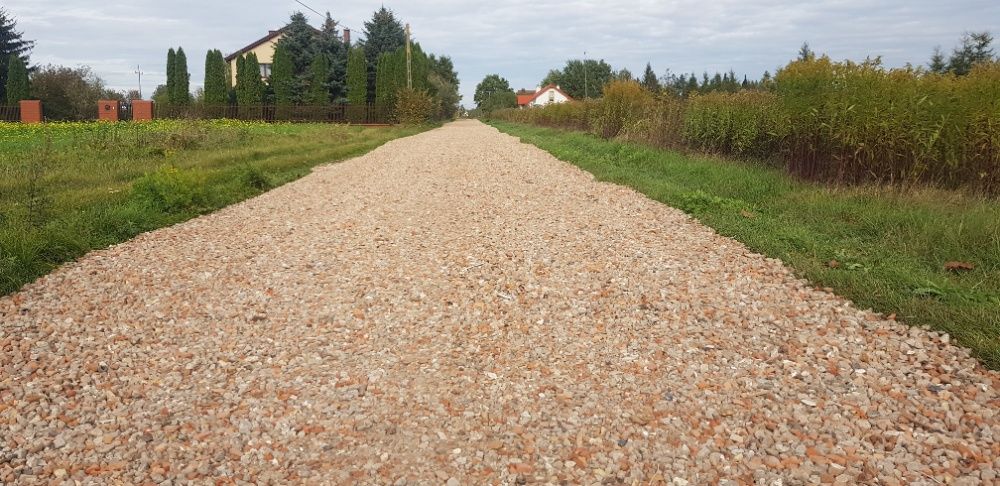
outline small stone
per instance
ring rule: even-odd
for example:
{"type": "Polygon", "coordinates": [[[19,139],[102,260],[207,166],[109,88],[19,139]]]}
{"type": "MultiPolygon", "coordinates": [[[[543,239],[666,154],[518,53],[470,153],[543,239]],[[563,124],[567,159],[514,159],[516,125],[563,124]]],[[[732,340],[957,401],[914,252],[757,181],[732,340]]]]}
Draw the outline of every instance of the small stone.
{"type": "Polygon", "coordinates": [[[460,484],[459,480],[454,477],[452,477],[447,480],[446,485],[447,486],[460,486],[460,484]]]}

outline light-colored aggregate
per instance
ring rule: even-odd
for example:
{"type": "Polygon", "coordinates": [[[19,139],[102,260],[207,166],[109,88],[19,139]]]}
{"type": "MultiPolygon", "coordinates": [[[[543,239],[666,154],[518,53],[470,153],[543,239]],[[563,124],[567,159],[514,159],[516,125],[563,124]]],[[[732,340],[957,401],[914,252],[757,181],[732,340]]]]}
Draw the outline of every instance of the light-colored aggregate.
{"type": "Polygon", "coordinates": [[[320,168],[306,178],[208,216],[150,233],[69,264],[0,302],[0,483],[313,484],[993,484],[1000,469],[999,374],[985,370],[944,336],[888,321],[795,278],[780,262],[760,256],[682,214],[623,187],[595,182],[590,175],[476,121],[465,121],[388,144],[360,158],[320,168]]]}

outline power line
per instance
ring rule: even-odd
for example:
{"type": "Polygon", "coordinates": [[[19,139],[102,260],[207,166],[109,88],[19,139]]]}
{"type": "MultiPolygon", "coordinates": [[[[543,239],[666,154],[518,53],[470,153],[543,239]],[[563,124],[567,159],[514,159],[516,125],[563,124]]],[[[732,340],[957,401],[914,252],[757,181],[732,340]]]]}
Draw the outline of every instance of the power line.
{"type": "MultiPolygon", "coordinates": [[[[310,6],[306,4],[300,0],[295,0],[295,2],[302,6],[311,11],[322,18],[325,18],[325,14],[321,13],[310,6]]],[[[334,19],[337,25],[352,31],[356,31],[354,29],[347,25],[334,19]]]]}

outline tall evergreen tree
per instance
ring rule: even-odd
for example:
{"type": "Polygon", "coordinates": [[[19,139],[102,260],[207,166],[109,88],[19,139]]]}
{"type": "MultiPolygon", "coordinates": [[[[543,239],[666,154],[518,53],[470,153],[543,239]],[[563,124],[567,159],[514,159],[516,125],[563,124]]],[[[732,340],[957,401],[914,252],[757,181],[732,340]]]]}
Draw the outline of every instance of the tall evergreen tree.
{"type": "Polygon", "coordinates": [[[256,54],[250,53],[238,63],[236,92],[238,104],[244,106],[259,105],[263,102],[264,88],[261,78],[260,67],[256,54]]]}
{"type": "Polygon", "coordinates": [[[221,51],[217,50],[210,50],[206,56],[204,91],[204,100],[206,104],[213,105],[222,105],[227,103],[229,98],[226,65],[221,51]]]}
{"type": "Polygon", "coordinates": [[[293,69],[293,74],[297,76],[307,72],[317,49],[318,34],[315,28],[309,25],[305,15],[300,12],[296,12],[291,15],[290,20],[284,29],[284,34],[275,47],[280,47],[285,49],[291,61],[293,69]]]}
{"type": "Polygon", "coordinates": [[[179,47],[176,53],[174,70],[175,82],[173,96],[173,103],[183,105],[190,104],[190,75],[188,69],[187,59],[183,49],[179,47]]]}
{"type": "Polygon", "coordinates": [[[307,94],[306,104],[319,105],[325,105],[330,103],[330,93],[328,84],[330,76],[330,64],[327,56],[323,53],[317,53],[310,68],[311,78],[308,95],[307,94]]]}
{"type": "Polygon", "coordinates": [[[298,97],[295,91],[295,77],[293,60],[285,44],[279,42],[275,50],[273,58],[270,78],[269,80],[275,95],[275,101],[277,105],[291,105],[295,103],[298,97]]]}
{"type": "Polygon", "coordinates": [[[652,92],[659,92],[660,88],[660,84],[658,79],[655,73],[652,68],[650,63],[647,63],[643,76],[641,83],[643,87],[652,92]]]}
{"type": "Polygon", "coordinates": [[[930,71],[934,73],[942,74],[948,71],[948,65],[945,57],[939,45],[935,49],[928,65],[930,71]]]}
{"type": "Polygon", "coordinates": [[[359,47],[351,48],[347,69],[347,94],[348,102],[352,105],[365,105],[368,101],[368,68],[364,50],[359,47]]]}
{"type": "Polygon", "coordinates": [[[319,35],[316,29],[309,25],[305,15],[300,12],[296,12],[291,15],[289,22],[284,29],[284,34],[275,47],[284,49],[291,65],[291,75],[290,92],[292,102],[300,102],[305,96],[309,80],[309,67],[319,47],[319,35]]]}
{"type": "Polygon", "coordinates": [[[445,81],[457,87],[459,84],[458,74],[454,69],[454,65],[452,59],[447,56],[443,56],[438,57],[431,53],[428,58],[430,66],[430,71],[440,77],[445,81]]]}
{"type": "Polygon", "coordinates": [[[7,75],[9,68],[9,63],[12,55],[20,59],[25,66],[31,65],[30,64],[28,55],[34,45],[33,41],[23,39],[23,33],[17,30],[16,26],[16,22],[0,5],[0,100],[6,99],[5,89],[7,82],[7,75]]]}
{"type": "Polygon", "coordinates": [[[379,58],[376,70],[376,85],[374,102],[384,106],[394,106],[395,96],[395,92],[398,88],[396,78],[394,56],[392,53],[383,53],[379,58]]]}
{"type": "Polygon", "coordinates": [[[993,39],[992,35],[988,32],[974,32],[972,33],[966,33],[961,40],[961,45],[953,50],[948,62],[948,71],[961,76],[969,73],[976,64],[992,61],[994,60],[994,52],[991,46],[993,39]]]}
{"type": "Polygon", "coordinates": [[[808,42],[804,42],[800,48],[798,55],[798,61],[810,61],[816,58],[815,53],[809,46],[808,42]]]}
{"type": "Polygon", "coordinates": [[[13,54],[9,56],[8,67],[8,71],[5,88],[6,101],[10,105],[14,105],[23,100],[28,99],[30,90],[28,72],[23,60],[18,56],[13,54]]]}
{"type": "Polygon", "coordinates": [[[348,52],[349,47],[344,42],[336,21],[332,19],[331,15],[327,12],[323,25],[318,36],[317,51],[326,55],[329,66],[329,77],[326,83],[328,87],[329,99],[340,101],[347,96],[347,74],[348,52]]]}
{"type": "Polygon", "coordinates": [[[402,24],[395,16],[393,12],[383,6],[373,14],[372,19],[364,23],[364,35],[365,39],[362,45],[365,51],[369,70],[368,83],[369,101],[373,100],[376,93],[377,72],[381,57],[384,54],[393,52],[405,46],[405,32],[402,24]]]}
{"type": "Polygon", "coordinates": [[[167,94],[166,99],[168,104],[175,104],[175,97],[177,81],[176,70],[176,51],[171,47],[168,51],[167,57],[166,76],[166,86],[167,94]]]}

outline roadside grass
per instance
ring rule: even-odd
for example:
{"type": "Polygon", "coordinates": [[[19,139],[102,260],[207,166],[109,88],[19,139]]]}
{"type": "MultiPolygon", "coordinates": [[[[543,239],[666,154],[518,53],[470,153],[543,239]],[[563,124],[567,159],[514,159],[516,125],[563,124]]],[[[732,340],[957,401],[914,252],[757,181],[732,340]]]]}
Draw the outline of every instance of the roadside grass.
{"type": "Polygon", "coordinates": [[[738,239],[754,251],[782,260],[798,274],[820,287],[828,287],[863,308],[869,308],[914,325],[945,331],[994,371],[1000,368],[1000,201],[962,193],[925,188],[905,189],[869,186],[835,187],[800,181],[764,163],[730,161],[706,156],[691,156],[629,143],[602,140],[589,134],[494,121],[495,127],[594,174],[597,179],[631,187],[653,199],[685,211],[723,235],[738,239]],[[974,270],[954,271],[944,269],[948,262],[972,263],[974,270]]]}
{"type": "Polygon", "coordinates": [[[17,136],[19,127],[0,127],[0,295],[8,294],[59,266],[91,251],[128,240],[140,233],[177,223],[254,196],[308,174],[314,166],[358,156],[396,138],[416,134],[426,128],[414,127],[371,128],[320,124],[252,124],[237,122],[177,122],[162,122],[146,127],[139,124],[120,124],[122,133],[89,132],[106,128],[84,126],[43,128],[29,136],[17,136]]]}

